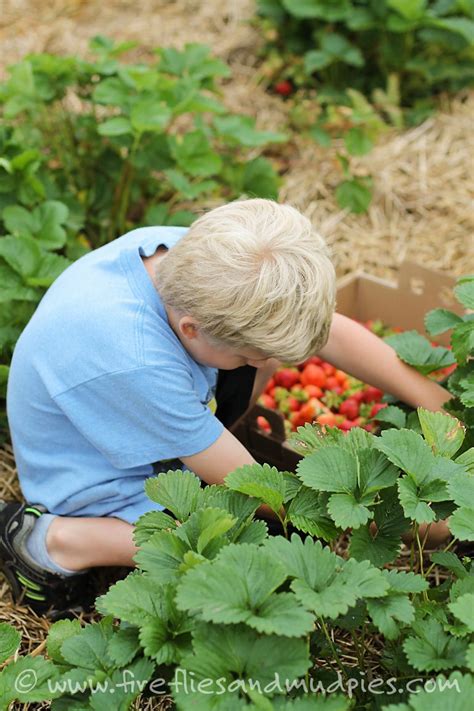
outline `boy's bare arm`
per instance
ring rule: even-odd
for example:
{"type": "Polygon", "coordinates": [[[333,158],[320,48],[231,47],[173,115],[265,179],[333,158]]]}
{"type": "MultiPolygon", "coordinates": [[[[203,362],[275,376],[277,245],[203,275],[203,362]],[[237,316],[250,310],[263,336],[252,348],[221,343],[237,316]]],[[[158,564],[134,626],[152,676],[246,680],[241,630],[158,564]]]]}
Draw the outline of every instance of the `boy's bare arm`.
{"type": "Polygon", "coordinates": [[[340,314],[335,314],[333,320],[328,342],[318,355],[342,370],[363,381],[378,387],[385,392],[390,393],[404,402],[414,407],[421,406],[430,410],[438,411],[451,396],[449,392],[436,383],[423,376],[414,369],[402,362],[391,347],[360,324],[340,314]]]}
{"type": "Polygon", "coordinates": [[[247,464],[254,464],[255,460],[245,447],[241,444],[231,432],[225,429],[218,439],[208,448],[194,455],[186,457],[181,457],[181,461],[208,484],[222,484],[225,476],[237,468],[247,464]]]}

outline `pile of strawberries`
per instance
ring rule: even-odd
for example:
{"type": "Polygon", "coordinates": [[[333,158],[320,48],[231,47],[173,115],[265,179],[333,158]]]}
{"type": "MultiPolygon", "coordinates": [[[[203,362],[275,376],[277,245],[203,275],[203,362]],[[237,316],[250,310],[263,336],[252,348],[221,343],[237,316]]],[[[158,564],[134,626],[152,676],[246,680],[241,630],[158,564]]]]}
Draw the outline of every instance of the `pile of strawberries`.
{"type": "MultiPolygon", "coordinates": [[[[315,355],[297,367],[280,367],[268,382],[263,393],[258,400],[259,404],[267,408],[279,411],[285,418],[285,428],[288,433],[307,423],[317,422],[322,425],[336,426],[345,431],[357,426],[373,431],[376,425],[369,421],[386,405],[380,402],[384,393],[377,388],[363,384],[315,355]]],[[[258,417],[257,424],[262,430],[270,432],[271,428],[265,417],[258,417]]]]}
{"type": "MultiPolygon", "coordinates": [[[[384,394],[380,389],[366,384],[352,377],[314,355],[297,367],[282,367],[277,370],[267,384],[258,402],[262,407],[278,411],[284,418],[285,431],[289,434],[306,423],[316,423],[341,429],[347,431],[354,427],[361,427],[372,432],[377,430],[376,415],[387,405],[381,401],[384,394]]],[[[362,324],[381,338],[402,329],[387,327],[379,321],[369,321],[362,324]]],[[[265,432],[271,432],[271,427],[266,417],[260,416],[256,419],[258,427],[265,432]]]]}

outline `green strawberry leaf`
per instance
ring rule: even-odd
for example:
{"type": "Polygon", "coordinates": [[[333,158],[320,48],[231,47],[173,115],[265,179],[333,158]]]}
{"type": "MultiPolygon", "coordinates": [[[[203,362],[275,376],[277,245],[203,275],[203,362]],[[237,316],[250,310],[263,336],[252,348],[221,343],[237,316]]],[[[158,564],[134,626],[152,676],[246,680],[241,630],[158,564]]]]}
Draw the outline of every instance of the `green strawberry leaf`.
{"type": "Polygon", "coordinates": [[[245,465],[228,474],[224,481],[225,486],[232,490],[257,498],[263,503],[268,505],[275,513],[279,513],[282,507],[286,494],[286,484],[283,474],[275,468],[267,464],[254,464],[252,465],[245,465]]]}
{"type": "Polygon", "coordinates": [[[459,620],[466,625],[470,632],[474,632],[474,593],[468,593],[458,597],[456,600],[448,604],[448,606],[451,611],[459,620]]]}
{"type": "Polygon", "coordinates": [[[212,558],[223,545],[229,541],[224,536],[233,527],[237,520],[230,515],[227,511],[215,508],[202,508],[192,514],[187,521],[176,529],[174,533],[177,537],[182,539],[192,550],[199,554],[212,558]]]}
{"type": "Polygon", "coordinates": [[[383,707],[383,711],[471,711],[472,701],[474,693],[474,678],[470,675],[462,675],[460,671],[455,671],[447,678],[441,675],[428,679],[425,686],[421,686],[411,693],[406,704],[391,704],[383,707]]]}
{"type": "Polygon", "coordinates": [[[296,432],[291,433],[288,438],[288,442],[291,444],[292,448],[300,454],[305,456],[314,452],[323,447],[341,443],[344,433],[336,427],[328,427],[325,433],[319,425],[312,425],[307,423],[303,426],[298,427],[296,432]]]}
{"type": "Polygon", "coordinates": [[[59,678],[59,673],[53,662],[41,656],[22,656],[6,666],[0,673],[0,707],[3,711],[7,711],[12,701],[18,701],[25,704],[50,700],[62,694],[61,690],[53,693],[55,683],[59,678]],[[22,684],[25,688],[22,692],[22,684]],[[32,681],[33,685],[27,682],[32,681]]]}
{"type": "Polygon", "coordinates": [[[458,365],[463,365],[467,361],[469,356],[474,352],[474,322],[466,322],[456,327],[451,336],[451,346],[458,365]]]}
{"type": "Polygon", "coordinates": [[[127,627],[119,630],[115,633],[109,642],[107,650],[108,655],[116,666],[122,667],[131,663],[140,650],[140,642],[137,629],[132,627],[127,627]]]}
{"type": "MultiPolygon", "coordinates": [[[[469,644],[466,654],[466,664],[470,671],[474,673],[474,642],[473,642],[469,644]]],[[[471,696],[473,692],[474,694],[474,689],[471,693],[471,696]]]]}
{"type": "Polygon", "coordinates": [[[439,308],[428,312],[424,320],[426,331],[431,335],[437,335],[442,333],[457,326],[458,324],[463,322],[462,318],[456,314],[448,310],[439,308]]]}
{"type": "Polygon", "coordinates": [[[407,637],[403,644],[403,648],[410,664],[419,671],[435,671],[464,665],[467,643],[463,640],[457,639],[445,633],[441,624],[434,619],[429,618],[412,625],[415,635],[407,637]]]}
{"type": "Polygon", "coordinates": [[[414,608],[412,603],[408,597],[400,594],[389,593],[386,597],[367,601],[367,610],[374,624],[387,639],[394,640],[399,636],[401,631],[398,623],[411,624],[414,618],[414,608]]]}
{"type": "Polygon", "coordinates": [[[327,508],[329,513],[337,526],[342,529],[351,528],[356,529],[365,524],[369,519],[373,518],[373,512],[355,498],[354,494],[350,493],[348,494],[334,494],[329,498],[327,508]]]}
{"type": "Polygon", "coordinates": [[[382,432],[375,445],[378,450],[383,452],[393,464],[412,476],[415,481],[421,484],[430,477],[434,460],[434,456],[428,445],[420,435],[411,430],[401,429],[402,430],[389,429],[382,432]]]}
{"type": "Polygon", "coordinates": [[[223,485],[210,485],[201,490],[201,506],[215,508],[223,509],[227,511],[241,523],[248,522],[255,513],[259,505],[259,501],[239,492],[230,490],[223,485]]]}
{"type": "Polygon", "coordinates": [[[448,524],[449,529],[455,537],[461,540],[474,541],[474,507],[461,507],[456,510],[449,519],[448,524]]]}
{"type": "Polygon", "coordinates": [[[408,529],[409,521],[405,518],[403,510],[398,500],[397,490],[393,488],[382,492],[381,500],[374,510],[374,518],[376,525],[376,530],[372,531],[369,524],[360,528],[352,533],[350,544],[350,555],[357,560],[368,560],[377,567],[394,561],[399,556],[401,545],[401,535],[408,529]]]}
{"type": "Polygon", "coordinates": [[[406,414],[402,409],[393,405],[388,405],[388,406],[379,411],[371,420],[377,420],[377,422],[387,423],[392,425],[400,429],[405,428],[407,419],[406,414]]]}
{"type": "Polygon", "coordinates": [[[420,575],[414,573],[397,570],[385,570],[382,571],[385,578],[389,582],[391,592],[402,593],[419,593],[428,590],[429,586],[428,582],[420,575]]]}
{"type": "Polygon", "coordinates": [[[465,434],[465,429],[459,420],[447,414],[439,412],[432,412],[420,407],[417,411],[424,438],[435,454],[449,458],[452,458],[460,448],[464,440],[465,434]]]}
{"type": "MultiPolygon", "coordinates": [[[[269,635],[262,635],[243,624],[233,625],[218,625],[202,623],[197,625],[193,635],[193,653],[183,659],[180,666],[176,671],[175,682],[179,682],[182,673],[179,668],[192,672],[197,683],[202,679],[214,681],[206,686],[206,695],[197,693],[194,699],[188,691],[184,691],[182,683],[175,684],[174,688],[179,690],[175,695],[179,707],[182,693],[187,705],[181,708],[189,708],[189,704],[194,708],[201,710],[209,709],[209,694],[220,692],[222,701],[227,704],[221,708],[235,709],[229,703],[237,694],[242,685],[234,686],[234,692],[229,691],[222,695],[222,687],[227,690],[232,680],[239,678],[239,682],[251,680],[254,690],[256,683],[264,686],[274,681],[277,674],[281,679],[296,680],[307,671],[311,664],[305,639],[298,639],[269,635]]],[[[239,705],[235,708],[242,708],[242,700],[239,705]]]]}
{"type": "Polygon", "coordinates": [[[323,503],[319,494],[304,486],[303,486],[289,505],[287,512],[287,518],[297,529],[328,541],[334,540],[338,533],[338,531],[327,511],[327,507],[323,503]]]}
{"type": "Polygon", "coordinates": [[[129,118],[119,116],[108,119],[99,124],[96,131],[102,136],[111,136],[109,137],[131,134],[132,132],[132,127],[129,118]]]}
{"type": "Polygon", "coordinates": [[[208,140],[207,135],[202,131],[198,130],[174,137],[176,136],[169,136],[169,140],[171,152],[181,170],[185,173],[194,176],[207,177],[218,174],[222,166],[222,160],[218,154],[213,150],[211,145],[208,140]]]}
{"type": "Polygon", "coordinates": [[[8,232],[15,236],[32,236],[39,230],[38,218],[36,214],[27,210],[19,205],[9,205],[3,209],[2,216],[3,221],[8,232]]]}
{"type": "Polygon", "coordinates": [[[399,492],[399,499],[406,517],[419,523],[430,523],[435,520],[436,514],[429,504],[434,501],[443,501],[449,498],[445,483],[440,480],[435,480],[431,482],[417,486],[416,482],[409,476],[404,476],[398,480],[397,484],[399,492]]]}
{"type": "Polygon", "coordinates": [[[449,552],[436,552],[431,555],[431,561],[449,570],[456,575],[457,578],[462,579],[468,577],[469,573],[456,555],[448,551],[449,552]]]}
{"type": "Polygon", "coordinates": [[[263,146],[269,143],[277,143],[286,142],[288,138],[285,134],[271,131],[260,131],[255,128],[255,121],[251,117],[235,115],[231,115],[214,118],[214,125],[220,135],[226,139],[241,145],[249,147],[263,146]]]}
{"type": "Polygon", "coordinates": [[[432,347],[429,341],[416,331],[405,331],[405,332],[389,336],[384,339],[397,353],[400,359],[406,363],[414,367],[420,372],[425,375],[436,370],[446,367],[455,363],[456,361],[452,353],[449,349],[442,347],[432,347]]]}
{"type": "Polygon", "coordinates": [[[179,662],[184,654],[189,653],[191,646],[191,632],[195,623],[177,607],[175,597],[176,590],[174,585],[168,585],[161,588],[156,588],[157,604],[157,613],[151,617],[143,619],[140,624],[139,639],[145,655],[151,657],[159,664],[175,664],[179,662]]]}
{"type": "MultiPolygon", "coordinates": [[[[130,684],[124,683],[124,669],[118,669],[113,671],[111,675],[102,680],[102,688],[95,688],[94,693],[90,695],[89,700],[90,707],[95,711],[110,711],[111,705],[111,692],[114,691],[113,702],[113,708],[119,711],[125,711],[130,708],[133,702],[141,692],[147,681],[150,680],[155,669],[155,665],[151,660],[140,657],[127,667],[128,679],[141,683],[130,684]]],[[[73,711],[70,706],[67,707],[73,711]]]]}
{"type": "Polygon", "coordinates": [[[150,478],[145,481],[145,491],[148,497],[153,501],[160,504],[165,508],[172,512],[179,521],[183,521],[187,519],[191,513],[197,510],[201,502],[201,481],[195,474],[189,471],[171,470],[165,473],[160,473],[156,477],[150,478]]]}
{"type": "Polygon", "coordinates": [[[166,584],[174,581],[179,577],[185,554],[191,549],[187,543],[172,532],[164,531],[158,531],[145,543],[141,547],[134,559],[142,570],[148,573],[153,580],[160,584],[166,584]]]}
{"type": "Polygon", "coordinates": [[[327,548],[323,548],[319,541],[315,542],[309,537],[303,542],[295,533],[289,541],[279,537],[270,538],[265,543],[265,548],[270,550],[275,559],[283,564],[289,576],[294,578],[290,587],[304,606],[319,616],[334,618],[347,612],[361,597],[377,597],[385,594],[389,587],[381,572],[372,566],[368,561],[358,562],[352,559],[346,562],[334,554],[327,548]]]}
{"type": "Polygon", "coordinates": [[[458,507],[474,507],[474,475],[466,472],[460,472],[455,474],[447,484],[448,492],[458,507]]]}
{"type": "Polygon", "coordinates": [[[158,531],[165,530],[173,530],[178,526],[176,519],[162,511],[157,510],[155,511],[150,511],[140,516],[135,525],[133,536],[135,544],[139,547],[144,543],[150,539],[152,535],[158,531]]]}
{"type": "Polygon", "coordinates": [[[385,455],[373,448],[371,449],[361,449],[356,455],[360,465],[359,476],[359,487],[360,491],[363,496],[369,496],[383,489],[391,487],[396,483],[399,474],[398,467],[391,463],[385,455]]]}
{"type": "Polygon", "coordinates": [[[455,462],[465,468],[469,474],[474,474],[474,447],[471,447],[456,458],[455,462]]]}
{"type": "Polygon", "coordinates": [[[156,132],[160,133],[164,132],[172,117],[172,112],[166,104],[154,98],[145,98],[133,104],[130,116],[130,122],[133,129],[140,134],[146,132],[156,132]]]}
{"type": "Polygon", "coordinates": [[[454,288],[454,292],[459,302],[468,309],[474,309],[474,274],[459,277],[456,287],[454,288]]]}
{"type": "Polygon", "coordinates": [[[52,250],[59,249],[66,244],[67,235],[65,229],[61,226],[66,223],[69,215],[69,208],[63,203],[53,200],[48,200],[37,207],[34,211],[39,227],[35,234],[42,247],[48,250],[52,250]]]}
{"type": "Polygon", "coordinates": [[[344,209],[346,208],[356,214],[360,214],[366,212],[372,200],[372,192],[370,188],[366,183],[359,179],[343,180],[337,187],[335,193],[337,201],[340,207],[344,209]]]}
{"type": "Polygon", "coordinates": [[[351,127],[344,136],[344,141],[346,149],[350,155],[358,156],[367,154],[372,150],[373,142],[364,130],[358,127],[351,127]]]}
{"type": "Polygon", "coordinates": [[[97,623],[92,623],[83,628],[73,636],[68,636],[62,644],[61,649],[61,653],[67,663],[75,667],[79,667],[90,671],[101,670],[106,671],[113,667],[113,660],[109,657],[107,649],[113,634],[112,617],[107,617],[97,623]]]}
{"type": "Polygon", "coordinates": [[[268,160],[262,157],[259,157],[245,162],[243,172],[241,193],[251,196],[257,196],[269,199],[277,200],[281,180],[268,160]]]}
{"type": "Polygon", "coordinates": [[[70,620],[66,619],[55,622],[49,629],[47,640],[47,651],[49,658],[58,663],[63,664],[66,662],[61,652],[61,647],[65,640],[78,634],[82,628],[80,620],[70,620]]]}
{"type": "Polygon", "coordinates": [[[237,536],[233,541],[240,544],[245,543],[254,544],[258,545],[264,542],[268,536],[268,527],[265,521],[261,520],[253,521],[246,525],[246,527],[242,528],[237,536]]]}
{"type": "Polygon", "coordinates": [[[0,622],[0,664],[2,664],[17,651],[21,642],[21,635],[14,627],[4,622],[0,622]]]}
{"type": "Polygon", "coordinates": [[[324,491],[338,493],[350,493],[356,491],[358,483],[358,462],[349,452],[338,446],[327,446],[319,449],[298,462],[297,467],[297,474],[306,486],[317,491],[324,491]]]}
{"type": "Polygon", "coordinates": [[[237,623],[242,622],[265,634],[279,633],[286,636],[300,636],[312,630],[313,626],[312,616],[301,606],[291,593],[275,593],[287,577],[284,567],[273,558],[266,550],[245,544],[226,546],[215,560],[192,569],[182,578],[178,586],[176,599],[178,607],[198,616],[201,620],[216,623],[237,623]]]}
{"type": "Polygon", "coordinates": [[[8,236],[0,238],[0,255],[14,271],[22,277],[25,278],[33,274],[38,270],[42,257],[42,250],[37,240],[32,237],[21,235],[16,236],[8,236]]]}

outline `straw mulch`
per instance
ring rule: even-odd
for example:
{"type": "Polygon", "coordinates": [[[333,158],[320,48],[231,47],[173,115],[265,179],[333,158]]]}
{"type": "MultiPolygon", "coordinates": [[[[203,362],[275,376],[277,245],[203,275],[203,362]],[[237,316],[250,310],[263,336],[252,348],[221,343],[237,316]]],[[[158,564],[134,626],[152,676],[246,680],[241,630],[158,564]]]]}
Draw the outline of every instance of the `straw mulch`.
{"type": "MultiPolygon", "coordinates": [[[[339,209],[334,198],[334,188],[342,179],[336,156],[338,145],[326,150],[298,136],[286,147],[275,147],[272,156],[284,175],[280,199],[290,202],[306,214],[328,240],[333,251],[339,275],[361,268],[382,277],[396,278],[399,265],[405,258],[456,276],[474,270],[473,212],[474,178],[473,162],[474,148],[474,95],[466,92],[421,126],[406,132],[388,131],[369,155],[355,161],[357,174],[374,176],[374,198],[367,215],[354,215],[339,209]]],[[[254,0],[143,0],[138,4],[123,0],[52,0],[47,3],[36,0],[2,0],[0,20],[0,78],[6,75],[5,66],[20,60],[28,52],[74,53],[85,57],[89,39],[100,33],[118,40],[135,39],[140,45],[128,55],[133,62],[153,59],[153,48],[161,45],[181,47],[187,42],[204,42],[231,67],[232,77],[222,84],[223,99],[230,110],[254,116],[260,128],[286,130],[290,104],[269,93],[258,71],[258,51],[262,44],[261,36],[248,22],[254,11],[254,0]]],[[[23,633],[22,652],[41,653],[48,623],[23,607],[13,608],[7,586],[0,577],[0,620],[14,623],[23,633]]],[[[6,447],[0,450],[0,498],[21,498],[11,450],[6,447]]]]}
{"type": "MultiPolygon", "coordinates": [[[[369,155],[355,162],[356,171],[362,175],[369,173],[374,177],[374,199],[367,215],[353,215],[339,209],[334,198],[334,188],[342,178],[336,157],[338,147],[323,149],[299,137],[285,148],[276,147],[277,163],[285,170],[280,198],[295,205],[309,217],[331,244],[340,276],[359,267],[383,277],[395,278],[400,262],[407,258],[446,273],[458,275],[474,269],[474,244],[472,240],[474,214],[472,199],[474,195],[474,133],[473,129],[474,95],[466,93],[419,127],[404,133],[388,132],[369,155]]],[[[225,102],[229,109],[255,116],[259,127],[285,129],[290,104],[269,93],[258,71],[258,51],[262,46],[261,36],[248,22],[255,10],[254,0],[143,0],[138,6],[125,0],[51,0],[46,4],[33,0],[3,0],[3,12],[0,21],[0,77],[7,64],[17,61],[27,52],[42,52],[86,54],[89,38],[101,33],[119,40],[136,40],[140,45],[129,55],[132,60],[153,59],[153,48],[160,45],[181,47],[188,42],[198,41],[209,45],[215,54],[230,64],[233,76],[222,85],[225,102]]]]}

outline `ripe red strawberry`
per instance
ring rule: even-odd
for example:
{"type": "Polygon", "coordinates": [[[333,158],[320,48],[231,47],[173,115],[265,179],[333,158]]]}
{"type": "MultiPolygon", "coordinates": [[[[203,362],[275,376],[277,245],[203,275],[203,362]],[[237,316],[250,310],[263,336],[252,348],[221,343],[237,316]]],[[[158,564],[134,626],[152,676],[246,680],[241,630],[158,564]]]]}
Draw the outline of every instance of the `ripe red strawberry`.
{"type": "Polygon", "coordinates": [[[275,382],[272,376],[267,382],[265,388],[265,392],[270,393],[270,392],[275,386],[275,382]]]}
{"type": "Polygon", "coordinates": [[[336,371],[335,367],[330,364],[326,362],[322,362],[321,366],[326,374],[328,376],[332,376],[334,375],[336,371]]]}
{"type": "Polygon", "coordinates": [[[305,420],[302,416],[300,411],[294,411],[296,412],[291,412],[289,416],[289,420],[294,430],[296,430],[298,426],[302,426],[309,420],[305,420]]]}
{"type": "Polygon", "coordinates": [[[373,386],[369,386],[365,389],[363,397],[363,401],[367,403],[372,402],[376,402],[380,401],[383,396],[383,391],[373,386]]]}
{"type": "Polygon", "coordinates": [[[338,425],[337,416],[331,412],[326,413],[322,413],[316,418],[316,422],[321,425],[325,425],[334,427],[338,425]]]}
{"type": "Polygon", "coordinates": [[[302,364],[303,368],[301,369],[304,369],[308,364],[320,365],[324,362],[323,361],[320,357],[316,356],[311,356],[302,364]]]}
{"type": "Polygon", "coordinates": [[[346,383],[348,378],[347,374],[343,371],[339,370],[335,370],[334,376],[338,381],[340,385],[342,385],[346,383]]]}
{"type": "Polygon", "coordinates": [[[274,85],[274,89],[276,93],[280,94],[282,96],[289,96],[293,91],[293,86],[291,82],[287,80],[281,80],[274,85]]]}
{"type": "Polygon", "coordinates": [[[262,416],[258,416],[256,420],[258,428],[266,432],[271,432],[271,427],[269,423],[266,419],[266,418],[262,416]]]}
{"type": "Polygon", "coordinates": [[[275,399],[268,394],[267,393],[263,393],[258,399],[258,404],[262,405],[264,407],[271,409],[275,409],[276,407],[276,403],[275,399]]]}
{"type": "Polygon", "coordinates": [[[343,430],[344,431],[348,431],[357,425],[354,422],[347,419],[342,422],[342,423],[338,425],[339,429],[343,430]]]}
{"type": "Polygon", "coordinates": [[[354,398],[349,398],[340,404],[339,411],[340,413],[346,416],[346,418],[350,420],[354,420],[358,417],[359,413],[359,404],[354,398]]]}
{"type": "Polygon", "coordinates": [[[304,390],[308,395],[309,397],[313,397],[320,398],[323,394],[323,390],[319,387],[316,385],[310,384],[308,384],[304,386],[304,390]]]}
{"type": "Polygon", "coordinates": [[[323,369],[319,366],[315,364],[309,363],[305,368],[301,374],[300,379],[302,384],[306,385],[310,384],[315,385],[321,388],[324,388],[326,384],[326,375],[323,369]]]}
{"type": "Polygon", "coordinates": [[[288,389],[294,385],[299,382],[300,377],[299,372],[296,368],[281,368],[276,371],[273,377],[276,385],[281,386],[288,389]]]}
{"type": "Polygon", "coordinates": [[[340,388],[340,383],[338,379],[334,376],[330,374],[327,378],[326,383],[326,388],[334,390],[334,389],[339,388],[340,388]]]}

